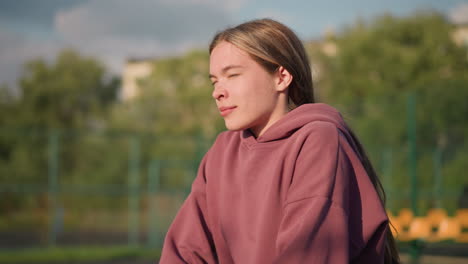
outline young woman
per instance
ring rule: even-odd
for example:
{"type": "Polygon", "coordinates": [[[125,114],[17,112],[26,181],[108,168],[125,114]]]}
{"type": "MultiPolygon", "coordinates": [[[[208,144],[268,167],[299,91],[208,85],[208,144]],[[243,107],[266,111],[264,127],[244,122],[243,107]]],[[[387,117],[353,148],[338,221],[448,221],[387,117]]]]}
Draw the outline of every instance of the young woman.
{"type": "Polygon", "coordinates": [[[202,161],[190,194],[179,211],[166,236],[160,262],[164,264],[187,263],[257,264],[268,263],[315,263],[319,264],[362,263],[399,263],[398,256],[384,207],[384,191],[361,145],[335,109],[325,104],[314,103],[310,66],[302,43],[294,33],[284,25],[271,19],[251,21],[217,33],[210,46],[210,76],[214,87],[212,95],[229,131],[221,133],[202,161]]]}

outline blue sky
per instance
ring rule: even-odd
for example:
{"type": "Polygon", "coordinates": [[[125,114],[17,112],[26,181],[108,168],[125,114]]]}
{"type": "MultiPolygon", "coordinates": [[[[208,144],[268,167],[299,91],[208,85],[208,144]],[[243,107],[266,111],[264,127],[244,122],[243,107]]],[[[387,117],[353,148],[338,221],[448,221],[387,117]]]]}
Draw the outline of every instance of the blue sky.
{"type": "Polygon", "coordinates": [[[303,0],[126,0],[13,0],[0,2],[0,84],[5,83],[12,87],[21,73],[23,63],[33,58],[42,57],[50,61],[62,48],[69,47],[79,50],[83,54],[94,56],[104,62],[112,73],[119,74],[125,60],[130,57],[159,57],[177,55],[194,48],[205,48],[210,39],[215,32],[229,25],[234,25],[253,18],[270,17],[280,20],[292,28],[303,40],[320,38],[326,29],[338,30],[344,25],[352,23],[358,18],[369,19],[385,12],[400,16],[408,15],[417,10],[426,9],[435,9],[449,17],[468,22],[468,0],[331,0],[325,1],[303,0]]]}

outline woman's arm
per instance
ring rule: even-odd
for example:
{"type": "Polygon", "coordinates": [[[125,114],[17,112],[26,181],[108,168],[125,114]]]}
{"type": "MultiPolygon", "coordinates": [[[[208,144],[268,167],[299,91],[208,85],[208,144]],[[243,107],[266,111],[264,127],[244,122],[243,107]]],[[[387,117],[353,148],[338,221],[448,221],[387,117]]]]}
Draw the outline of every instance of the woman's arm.
{"type": "Polygon", "coordinates": [[[205,190],[206,182],[205,173],[206,155],[199,168],[197,176],[192,185],[192,189],[190,194],[182,206],[170,227],[166,236],[162,252],[161,258],[159,263],[164,264],[191,263],[189,264],[206,263],[217,263],[216,251],[207,220],[207,215],[206,194],[205,190]]]}

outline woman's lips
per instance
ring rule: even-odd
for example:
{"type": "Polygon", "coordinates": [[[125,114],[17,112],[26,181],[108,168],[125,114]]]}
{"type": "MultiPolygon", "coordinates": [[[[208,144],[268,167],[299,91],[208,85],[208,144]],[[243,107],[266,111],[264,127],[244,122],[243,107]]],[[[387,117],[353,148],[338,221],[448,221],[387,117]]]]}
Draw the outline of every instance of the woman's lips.
{"type": "Polygon", "coordinates": [[[221,116],[225,117],[226,116],[228,115],[235,110],[236,106],[231,106],[233,107],[221,107],[219,108],[221,116]]]}

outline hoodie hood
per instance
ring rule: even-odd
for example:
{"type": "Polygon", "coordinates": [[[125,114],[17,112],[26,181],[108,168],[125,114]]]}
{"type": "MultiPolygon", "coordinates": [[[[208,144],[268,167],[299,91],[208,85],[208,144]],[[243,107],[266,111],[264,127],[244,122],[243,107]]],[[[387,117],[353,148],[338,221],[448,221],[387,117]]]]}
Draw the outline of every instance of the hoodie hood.
{"type": "Polygon", "coordinates": [[[258,143],[264,143],[279,140],[288,137],[306,124],[316,121],[323,121],[332,123],[339,128],[339,129],[347,134],[347,127],[340,113],[334,108],[326,104],[320,103],[303,104],[292,110],[266,130],[264,134],[255,139],[254,135],[249,130],[245,130],[241,133],[243,140],[251,141],[255,141],[258,143]]]}

